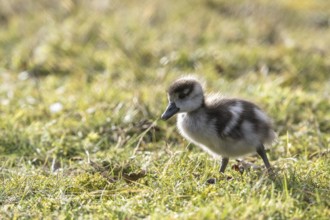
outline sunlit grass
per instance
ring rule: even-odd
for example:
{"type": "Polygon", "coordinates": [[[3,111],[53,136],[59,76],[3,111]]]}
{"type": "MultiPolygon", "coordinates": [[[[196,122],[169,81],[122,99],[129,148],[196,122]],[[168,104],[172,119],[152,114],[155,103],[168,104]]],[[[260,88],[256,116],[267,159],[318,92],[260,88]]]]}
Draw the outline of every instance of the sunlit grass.
{"type": "MultiPolygon", "coordinates": [[[[330,96],[330,33],[329,28],[330,8],[327,0],[309,1],[212,1],[102,1],[15,1],[0,1],[0,181],[0,217],[11,219],[50,218],[175,219],[327,219],[330,214],[329,170],[330,96]],[[227,96],[241,97],[257,102],[272,118],[279,137],[267,153],[276,171],[276,175],[269,177],[260,170],[247,170],[242,174],[234,169],[237,162],[232,159],[225,176],[219,174],[219,162],[187,142],[177,133],[174,120],[163,122],[158,119],[166,105],[165,90],[169,83],[180,75],[194,73],[205,80],[208,92],[220,92],[227,96]],[[219,180],[212,186],[205,182],[212,176],[219,180]]],[[[259,158],[251,156],[245,160],[262,166],[259,158]]]]}

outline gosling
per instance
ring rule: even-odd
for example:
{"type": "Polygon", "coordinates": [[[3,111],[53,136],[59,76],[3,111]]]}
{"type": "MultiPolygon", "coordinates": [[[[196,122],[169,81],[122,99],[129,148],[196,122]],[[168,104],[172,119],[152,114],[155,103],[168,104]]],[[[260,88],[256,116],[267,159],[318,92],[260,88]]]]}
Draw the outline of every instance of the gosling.
{"type": "Polygon", "coordinates": [[[164,121],[178,113],[177,120],[177,126],[182,136],[198,146],[210,154],[216,156],[222,156],[220,171],[223,174],[230,158],[235,158],[256,152],[262,159],[268,171],[272,169],[267,157],[264,144],[271,144],[275,137],[275,133],[272,127],[270,118],[255,104],[245,100],[224,98],[218,95],[205,95],[201,83],[195,78],[190,76],[178,79],[172,83],[167,91],[169,104],[161,117],[164,121]]]}

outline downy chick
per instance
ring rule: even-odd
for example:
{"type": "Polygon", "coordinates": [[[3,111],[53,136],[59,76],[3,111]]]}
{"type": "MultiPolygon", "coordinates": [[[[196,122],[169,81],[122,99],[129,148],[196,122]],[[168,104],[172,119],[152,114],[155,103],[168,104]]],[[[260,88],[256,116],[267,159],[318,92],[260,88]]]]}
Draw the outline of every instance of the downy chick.
{"type": "Polygon", "coordinates": [[[205,151],[212,155],[221,155],[222,157],[220,172],[224,172],[230,158],[236,158],[251,153],[257,152],[263,160],[267,170],[272,169],[266,154],[264,144],[269,144],[275,139],[275,133],[272,128],[271,121],[265,113],[256,105],[245,100],[224,98],[216,95],[204,95],[203,87],[199,81],[192,77],[183,77],[172,83],[167,91],[169,103],[167,108],[161,117],[165,121],[177,113],[177,126],[182,136],[203,149],[205,151]]]}

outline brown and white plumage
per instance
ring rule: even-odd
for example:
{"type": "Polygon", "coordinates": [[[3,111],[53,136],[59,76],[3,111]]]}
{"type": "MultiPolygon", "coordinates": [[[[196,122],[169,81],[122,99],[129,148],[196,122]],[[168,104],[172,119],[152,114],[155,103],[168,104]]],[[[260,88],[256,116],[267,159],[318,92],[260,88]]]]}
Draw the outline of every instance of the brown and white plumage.
{"type": "Polygon", "coordinates": [[[224,172],[228,162],[229,158],[233,158],[256,152],[261,156],[268,170],[270,167],[264,148],[264,143],[271,143],[275,136],[270,120],[266,114],[256,105],[248,101],[237,99],[229,99],[214,95],[205,96],[201,84],[194,77],[183,77],[172,83],[168,90],[169,105],[163,114],[162,119],[166,120],[178,112],[177,125],[180,132],[185,138],[197,145],[207,152],[213,155],[221,155],[223,159],[220,171],[224,172]]]}

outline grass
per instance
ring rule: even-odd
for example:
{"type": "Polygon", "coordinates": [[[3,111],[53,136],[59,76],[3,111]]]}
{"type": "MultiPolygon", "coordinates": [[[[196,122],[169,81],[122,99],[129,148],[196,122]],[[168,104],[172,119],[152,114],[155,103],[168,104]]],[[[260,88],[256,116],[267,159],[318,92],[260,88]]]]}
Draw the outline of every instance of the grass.
{"type": "MultiPolygon", "coordinates": [[[[172,1],[72,1],[68,0],[52,1],[13,0],[0,2],[0,182],[0,219],[140,219],[327,219],[330,215],[330,166],[329,153],[330,131],[330,30],[330,8],[327,0],[306,1],[216,1],[212,0],[172,1]],[[218,174],[219,162],[183,139],[175,129],[175,120],[165,122],[158,120],[167,103],[165,89],[177,76],[193,73],[205,79],[209,91],[220,91],[225,95],[245,98],[260,104],[273,119],[279,137],[267,153],[278,175],[270,178],[260,170],[245,170],[242,174],[234,169],[238,162],[231,160],[225,176],[218,174]],[[213,185],[206,184],[206,179],[216,176],[219,181],[213,185]]],[[[244,159],[262,166],[262,160],[251,155],[244,159]]]]}

